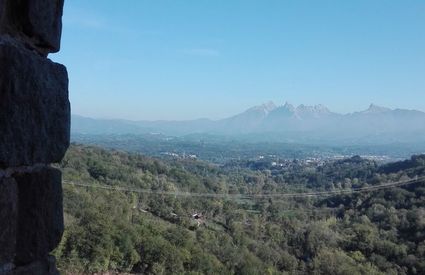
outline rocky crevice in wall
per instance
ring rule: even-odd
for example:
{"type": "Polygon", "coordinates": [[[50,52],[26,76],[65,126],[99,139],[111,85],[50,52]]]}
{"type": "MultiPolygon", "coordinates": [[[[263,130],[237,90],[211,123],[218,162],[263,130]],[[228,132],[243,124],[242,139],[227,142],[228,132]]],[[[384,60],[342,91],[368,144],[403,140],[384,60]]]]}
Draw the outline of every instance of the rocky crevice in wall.
{"type": "Polygon", "coordinates": [[[68,78],[66,68],[62,65],[53,62],[47,58],[48,54],[59,50],[60,43],[63,0],[0,0],[0,274],[58,274],[55,264],[55,259],[48,254],[59,244],[63,231],[62,193],[61,172],[49,165],[60,161],[69,145],[70,111],[68,96],[68,78]]]}

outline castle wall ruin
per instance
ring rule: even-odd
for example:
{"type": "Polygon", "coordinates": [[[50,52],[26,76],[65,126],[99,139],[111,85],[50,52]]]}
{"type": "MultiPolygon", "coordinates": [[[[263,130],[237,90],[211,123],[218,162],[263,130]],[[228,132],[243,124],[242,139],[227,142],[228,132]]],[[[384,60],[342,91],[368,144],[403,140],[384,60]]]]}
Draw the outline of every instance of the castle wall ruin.
{"type": "Polygon", "coordinates": [[[50,165],[61,161],[69,145],[70,127],[70,106],[68,98],[68,77],[66,68],[62,65],[53,62],[47,58],[48,54],[59,51],[61,39],[63,0],[0,0],[0,274],[58,274],[53,257],[48,255],[60,242],[64,230],[63,218],[61,172],[50,165]]]}

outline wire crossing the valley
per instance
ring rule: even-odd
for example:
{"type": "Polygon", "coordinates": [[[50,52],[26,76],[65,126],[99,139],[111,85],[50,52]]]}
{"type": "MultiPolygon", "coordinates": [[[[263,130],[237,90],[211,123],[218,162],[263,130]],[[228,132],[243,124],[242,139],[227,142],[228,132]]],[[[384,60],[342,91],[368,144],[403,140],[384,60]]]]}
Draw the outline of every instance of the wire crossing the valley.
{"type": "Polygon", "coordinates": [[[163,195],[183,197],[199,197],[212,198],[235,199],[246,199],[269,198],[295,198],[318,197],[322,197],[347,194],[367,192],[372,192],[380,190],[393,188],[420,182],[425,180],[425,176],[402,181],[392,182],[371,186],[350,189],[326,191],[309,192],[299,193],[285,193],[263,194],[240,194],[208,193],[197,193],[174,191],[167,191],[144,189],[120,187],[118,186],[94,185],[92,184],[80,183],[64,180],[62,183],[73,186],[117,191],[137,193],[142,194],[148,194],[163,195]]]}

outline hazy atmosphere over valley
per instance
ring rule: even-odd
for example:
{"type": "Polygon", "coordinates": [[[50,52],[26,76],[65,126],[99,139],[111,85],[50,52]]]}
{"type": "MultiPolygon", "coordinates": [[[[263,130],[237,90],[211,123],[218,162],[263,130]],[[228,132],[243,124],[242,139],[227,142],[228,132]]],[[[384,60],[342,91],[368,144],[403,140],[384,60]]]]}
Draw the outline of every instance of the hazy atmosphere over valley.
{"type": "Polygon", "coordinates": [[[419,0],[48,0],[0,0],[0,275],[105,275],[156,274],[281,275],[425,275],[425,1],[419,0]]]}
{"type": "Polygon", "coordinates": [[[342,114],[330,111],[326,106],[320,105],[311,106],[301,105],[296,107],[288,103],[277,105],[272,102],[267,103],[250,108],[242,113],[221,120],[201,119],[182,121],[139,121],[95,119],[74,115],[72,119],[72,132],[78,134],[136,134],[145,133],[183,136],[187,135],[196,134],[229,136],[238,139],[248,139],[252,141],[274,141],[311,144],[332,144],[337,145],[368,144],[415,143],[425,143],[425,113],[418,110],[392,109],[371,104],[366,110],[346,114],[342,114]]]}
{"type": "Polygon", "coordinates": [[[323,104],[335,113],[351,113],[367,109],[370,102],[393,109],[412,109],[425,111],[424,91],[425,87],[425,33],[422,1],[416,0],[406,4],[393,0],[383,2],[366,0],[341,2],[334,0],[313,1],[309,0],[291,1],[272,0],[262,4],[252,0],[213,1],[195,0],[178,1],[164,0],[151,2],[144,0],[127,5],[120,1],[82,0],[65,1],[63,24],[62,51],[50,57],[65,64],[69,69],[72,112],[86,117],[135,120],[191,120],[200,118],[223,119],[272,99],[278,106],[287,101],[297,106],[323,104]]]}

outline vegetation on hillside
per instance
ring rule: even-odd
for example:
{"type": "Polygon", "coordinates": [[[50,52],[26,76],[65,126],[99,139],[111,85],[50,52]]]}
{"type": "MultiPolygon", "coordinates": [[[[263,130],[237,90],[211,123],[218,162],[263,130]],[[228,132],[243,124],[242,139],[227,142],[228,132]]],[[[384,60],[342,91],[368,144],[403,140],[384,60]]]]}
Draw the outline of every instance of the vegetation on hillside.
{"type": "Polygon", "coordinates": [[[61,244],[54,252],[62,272],[73,274],[111,271],[119,273],[174,274],[425,274],[425,183],[419,182],[401,187],[364,193],[313,198],[277,198],[233,199],[174,196],[99,189],[93,186],[116,186],[151,190],[178,191],[196,193],[242,194],[261,194],[349,189],[412,178],[425,175],[425,156],[414,156],[411,160],[382,166],[359,157],[312,166],[296,164],[280,170],[234,163],[222,167],[194,160],[168,161],[93,147],[73,145],[60,165],[65,181],[84,183],[94,187],[83,187],[64,184],[64,201],[66,229],[61,244]],[[195,213],[203,214],[201,225],[191,217],[195,213]]]}

